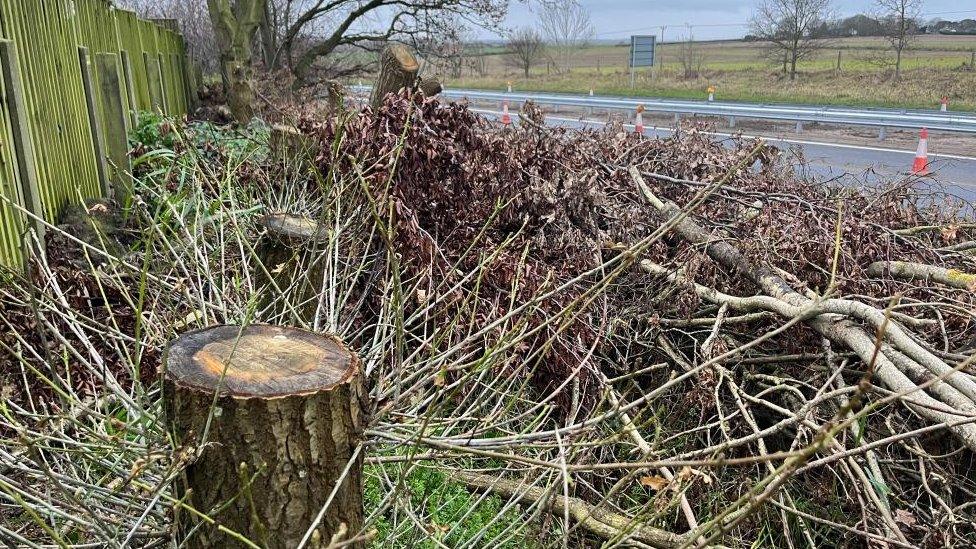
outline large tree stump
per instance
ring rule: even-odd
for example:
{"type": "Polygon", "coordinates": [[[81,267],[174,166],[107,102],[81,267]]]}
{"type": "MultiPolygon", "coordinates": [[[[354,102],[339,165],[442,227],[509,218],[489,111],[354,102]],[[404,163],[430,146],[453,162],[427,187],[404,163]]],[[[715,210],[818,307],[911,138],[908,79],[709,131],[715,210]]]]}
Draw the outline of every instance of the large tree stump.
{"type": "Polygon", "coordinates": [[[178,535],[188,549],[245,547],[243,543],[218,527],[231,530],[268,549],[296,548],[335,488],[330,505],[315,530],[310,547],[326,546],[338,532],[344,540],[354,538],[363,527],[362,453],[357,451],[363,432],[365,405],[359,358],[336,337],[292,328],[253,325],[249,326],[217,326],[184,334],[169,344],[164,359],[163,400],[167,425],[177,445],[194,455],[176,489],[178,497],[198,511],[209,515],[217,524],[206,523],[185,509],[177,512],[178,535]]]}
{"type": "Polygon", "coordinates": [[[324,270],[324,251],[329,243],[330,233],[315,220],[307,217],[282,213],[264,215],[257,223],[265,231],[255,248],[258,263],[254,269],[255,282],[259,292],[258,309],[263,312],[261,318],[267,320],[278,319],[283,313],[285,322],[312,323],[318,305],[324,270]]]}
{"type": "Polygon", "coordinates": [[[380,56],[380,68],[378,76],[371,93],[370,104],[374,110],[380,109],[387,94],[395,93],[404,88],[410,88],[414,85],[419,67],[419,63],[406,45],[393,43],[385,47],[380,56]]]}

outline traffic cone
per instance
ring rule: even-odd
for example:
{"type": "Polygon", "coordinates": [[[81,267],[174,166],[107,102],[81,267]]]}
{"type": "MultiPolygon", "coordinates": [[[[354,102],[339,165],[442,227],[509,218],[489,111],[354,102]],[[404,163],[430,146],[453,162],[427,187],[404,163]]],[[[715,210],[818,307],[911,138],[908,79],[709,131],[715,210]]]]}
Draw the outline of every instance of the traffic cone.
{"type": "Polygon", "coordinates": [[[636,111],[635,128],[635,133],[642,135],[644,132],[644,126],[643,122],[642,115],[645,109],[642,104],[637,107],[636,111]]]}
{"type": "Polygon", "coordinates": [[[923,176],[929,174],[928,166],[927,149],[928,131],[923,127],[920,132],[920,137],[916,155],[913,164],[911,174],[923,176]]]}
{"type": "Polygon", "coordinates": [[[503,110],[501,118],[501,123],[504,125],[509,125],[513,122],[509,112],[509,105],[508,101],[503,101],[503,110]]]}
{"type": "Polygon", "coordinates": [[[948,110],[948,106],[949,100],[948,96],[944,96],[941,98],[941,102],[940,111],[943,112],[947,112],[948,110]]]}
{"type": "Polygon", "coordinates": [[[591,87],[589,91],[589,96],[594,96],[594,91],[591,87]]]}
{"type": "Polygon", "coordinates": [[[510,81],[508,82],[507,83],[507,93],[512,93],[512,82],[510,81]]]}
{"type": "Polygon", "coordinates": [[[712,85],[707,88],[708,96],[708,101],[713,103],[714,99],[714,95],[715,89],[712,85]]]}

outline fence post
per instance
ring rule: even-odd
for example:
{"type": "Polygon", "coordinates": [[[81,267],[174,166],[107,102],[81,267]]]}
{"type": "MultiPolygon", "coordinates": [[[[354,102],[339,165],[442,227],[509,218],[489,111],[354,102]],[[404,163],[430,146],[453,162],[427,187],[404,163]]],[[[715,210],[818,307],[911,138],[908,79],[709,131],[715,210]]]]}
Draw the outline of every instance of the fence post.
{"type": "Polygon", "coordinates": [[[127,92],[128,106],[130,110],[130,120],[133,127],[138,126],[138,106],[135,92],[131,61],[127,50],[121,50],[121,56],[122,68],[127,92]]]}
{"type": "Polygon", "coordinates": [[[87,112],[91,131],[98,179],[99,179],[102,197],[111,197],[111,187],[108,180],[104,148],[103,133],[97,109],[87,47],[79,46],[78,51],[87,112]]]}
{"type": "Polygon", "coordinates": [[[167,87],[169,84],[168,80],[170,76],[166,71],[166,64],[163,53],[158,53],[157,57],[160,79],[161,101],[163,112],[168,115],[172,115],[174,112],[172,108],[170,94],[167,87]]]}
{"type": "MultiPolygon", "coordinates": [[[[367,396],[357,355],[335,336],[297,329],[262,325],[236,326],[223,325],[185,333],[170,343],[164,351],[162,398],[166,424],[179,448],[191,448],[195,455],[185,469],[183,482],[176,482],[177,498],[184,499],[194,508],[210,514],[219,525],[236,532],[267,549],[282,549],[300,546],[321,547],[332,544],[358,549],[366,545],[359,535],[364,523],[362,442],[367,396]]],[[[244,546],[211,523],[207,524],[190,513],[182,511],[177,518],[177,538],[188,549],[244,546]]]]}
{"type": "Polygon", "coordinates": [[[123,99],[122,84],[119,73],[119,61],[116,53],[98,53],[95,58],[96,64],[96,71],[101,92],[101,104],[104,124],[104,141],[112,167],[111,174],[112,190],[115,197],[124,200],[129,196],[127,176],[131,171],[131,164],[129,160],[128,130],[123,99]]]}
{"type": "Polygon", "coordinates": [[[163,94],[161,70],[158,59],[154,56],[147,52],[143,52],[146,69],[151,109],[154,111],[159,110],[165,112],[165,106],[163,100],[163,94]]]}
{"type": "MultiPolygon", "coordinates": [[[[41,220],[45,218],[34,160],[34,154],[21,78],[19,70],[16,44],[9,40],[0,40],[0,61],[5,88],[5,100],[10,119],[15,164],[20,181],[20,188],[24,208],[37,217],[28,219],[28,226],[34,229],[42,248],[44,244],[45,226],[41,220]]],[[[25,250],[31,250],[30,246],[25,246],[25,250]]]]}

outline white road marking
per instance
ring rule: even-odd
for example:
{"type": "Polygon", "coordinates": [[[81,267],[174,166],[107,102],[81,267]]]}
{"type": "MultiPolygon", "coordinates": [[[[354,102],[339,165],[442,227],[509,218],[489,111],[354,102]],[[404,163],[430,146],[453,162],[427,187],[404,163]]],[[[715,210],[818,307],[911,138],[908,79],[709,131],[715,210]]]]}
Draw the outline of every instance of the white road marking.
{"type": "MultiPolygon", "coordinates": [[[[878,152],[914,155],[917,151],[858,145],[822,142],[776,137],[741,134],[743,138],[751,139],[759,138],[793,144],[817,146],[862,150],[878,152]]],[[[604,121],[550,116],[546,116],[546,120],[601,125],[607,125],[604,121]]],[[[930,153],[928,158],[937,158],[970,161],[976,161],[976,157],[957,155],[930,153]]],[[[737,134],[717,132],[703,132],[703,133],[720,137],[732,137],[737,134]]],[[[673,132],[670,127],[644,126],[649,130],[673,132]]],[[[488,109],[471,109],[475,112],[500,115],[501,112],[488,109]]],[[[634,124],[623,124],[624,127],[633,128],[634,124]]],[[[514,118],[519,113],[511,113],[514,118]]]]}

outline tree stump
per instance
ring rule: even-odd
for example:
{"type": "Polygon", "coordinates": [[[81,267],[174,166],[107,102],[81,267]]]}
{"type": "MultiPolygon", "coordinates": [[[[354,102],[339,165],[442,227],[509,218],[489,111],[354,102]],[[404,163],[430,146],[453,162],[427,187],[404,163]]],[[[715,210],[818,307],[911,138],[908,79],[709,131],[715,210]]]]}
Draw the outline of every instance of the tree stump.
{"type": "Polygon", "coordinates": [[[315,168],[314,164],[315,154],[312,139],[293,126],[281,124],[274,124],[271,129],[269,137],[269,150],[273,159],[282,164],[287,172],[293,170],[300,174],[306,174],[315,168]]]}
{"type": "Polygon", "coordinates": [[[419,89],[423,92],[426,97],[432,97],[442,92],[443,91],[443,87],[439,80],[435,77],[423,77],[419,79],[419,89]]]}
{"type": "Polygon", "coordinates": [[[276,319],[284,313],[284,320],[311,324],[317,309],[324,271],[324,251],[329,243],[330,231],[315,220],[307,217],[283,213],[276,213],[261,217],[257,224],[265,230],[255,249],[258,263],[253,272],[259,295],[258,310],[263,311],[262,320],[276,319]]]}
{"type": "Polygon", "coordinates": [[[327,116],[341,115],[345,110],[345,90],[341,83],[335,80],[329,80],[327,83],[327,116]]]}
{"type": "Polygon", "coordinates": [[[419,63],[406,45],[393,43],[385,47],[380,56],[380,70],[371,94],[370,104],[374,110],[380,109],[387,94],[395,93],[404,88],[410,88],[414,85],[419,67],[419,63]]]}
{"type": "Polygon", "coordinates": [[[206,523],[185,509],[177,511],[177,535],[187,548],[238,548],[246,545],[219,527],[231,530],[267,549],[294,548],[299,544],[334,490],[335,494],[312,536],[310,547],[326,546],[334,536],[347,540],[359,534],[364,522],[362,471],[363,454],[357,451],[363,434],[365,399],[358,357],[336,337],[291,328],[257,325],[244,327],[224,325],[185,333],[170,343],[164,355],[163,401],[167,425],[177,445],[194,455],[176,489],[177,496],[198,511],[209,515],[217,524],[206,523]]]}

